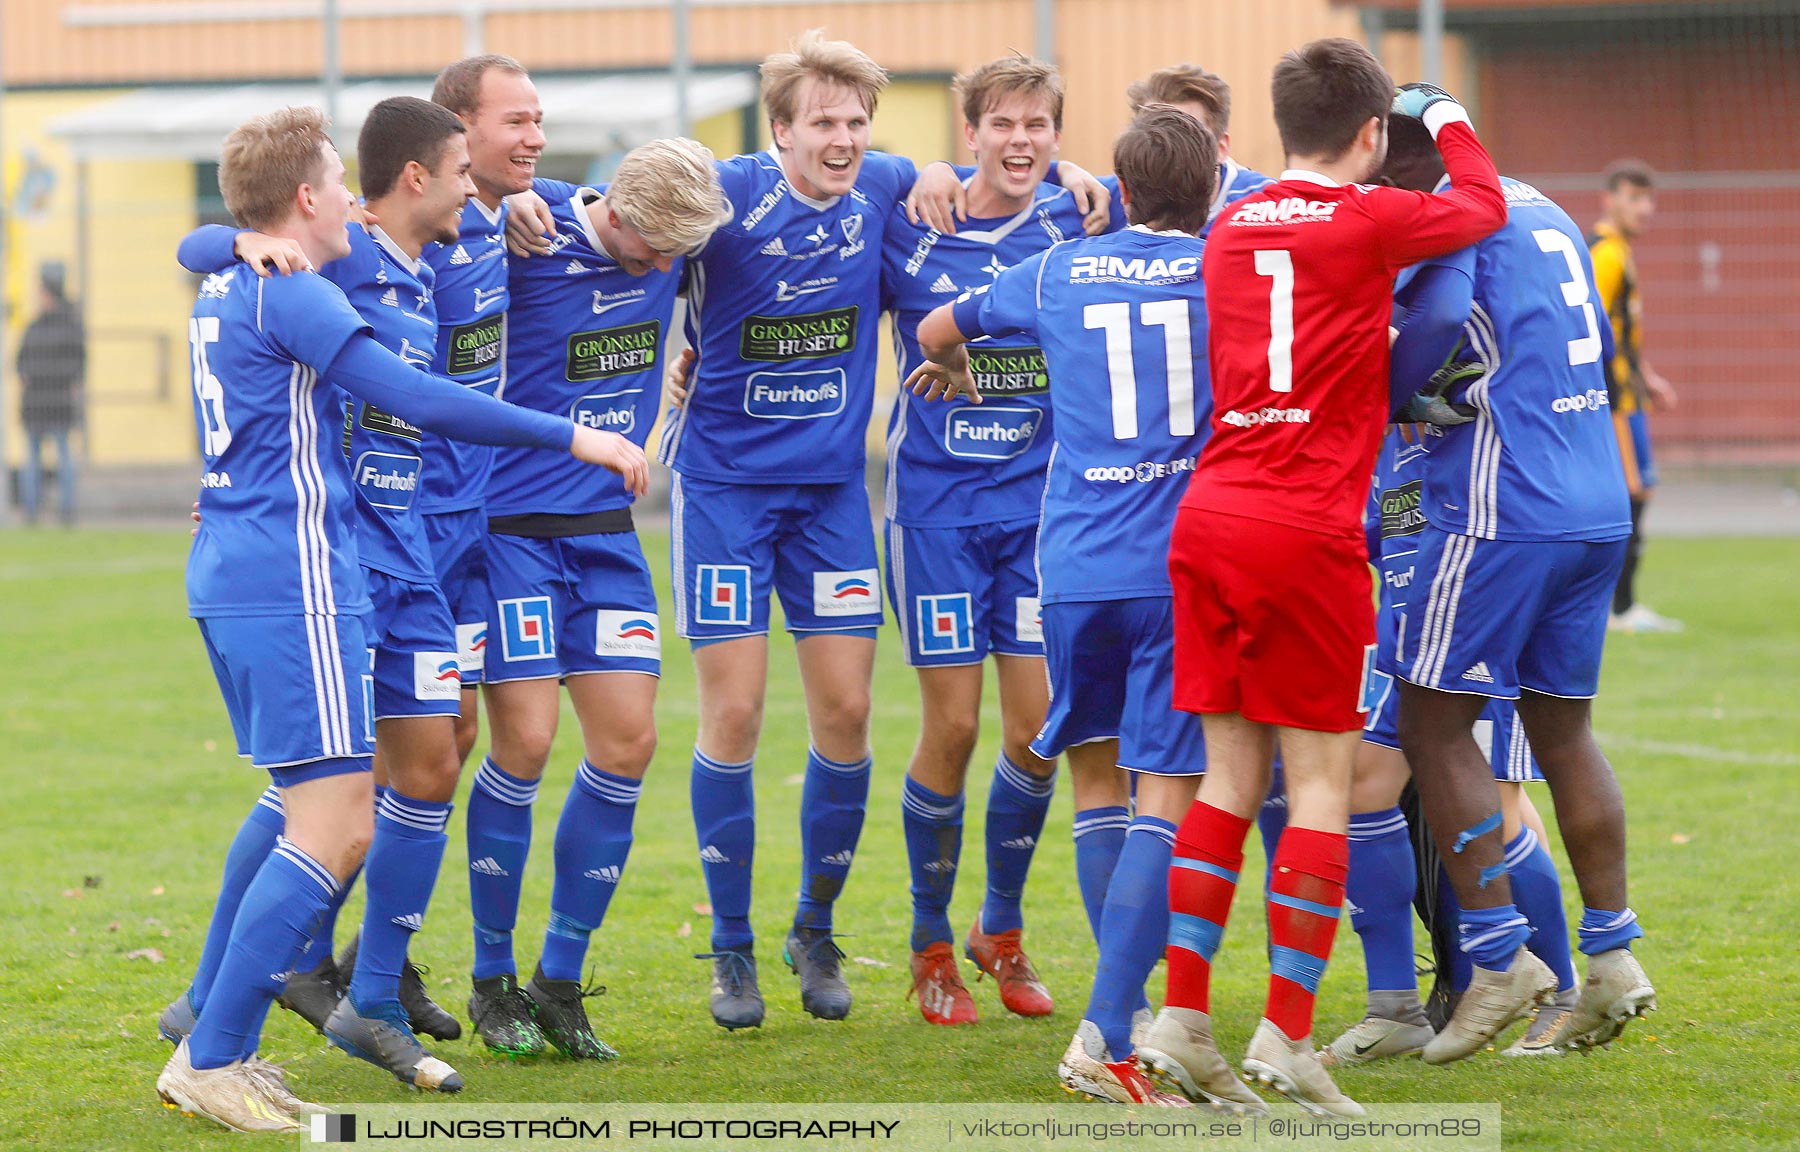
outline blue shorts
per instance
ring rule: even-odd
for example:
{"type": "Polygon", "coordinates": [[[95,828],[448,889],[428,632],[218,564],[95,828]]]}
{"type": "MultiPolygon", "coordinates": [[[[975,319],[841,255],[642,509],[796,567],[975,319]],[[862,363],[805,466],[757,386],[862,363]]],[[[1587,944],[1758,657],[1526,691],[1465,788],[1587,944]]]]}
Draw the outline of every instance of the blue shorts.
{"type": "Polygon", "coordinates": [[[1427,527],[1421,533],[1411,602],[1399,621],[1396,663],[1404,680],[1437,690],[1516,700],[1521,689],[1567,698],[1590,698],[1596,694],[1611,599],[1627,544],[1625,539],[1602,542],[1524,542],[1484,540],[1427,527]]]}
{"type": "Polygon", "coordinates": [[[488,636],[487,611],[491,603],[487,584],[486,551],[487,522],[484,509],[474,509],[421,516],[440,589],[455,623],[462,688],[472,689],[481,682],[488,636]]]}
{"type": "Polygon", "coordinates": [[[374,679],[369,711],[373,722],[386,718],[459,715],[461,700],[461,678],[452,619],[441,592],[434,586],[414,584],[377,570],[364,569],[373,609],[364,621],[374,679]]]}
{"type": "Polygon", "coordinates": [[[1651,436],[1647,412],[1641,406],[1626,417],[1633,445],[1642,488],[1647,489],[1655,488],[1658,483],[1658,476],[1653,456],[1651,436]]]}
{"type": "Polygon", "coordinates": [[[979,664],[991,653],[1043,658],[1044,648],[1036,566],[1037,520],[948,528],[915,528],[888,521],[885,534],[888,594],[900,625],[908,664],[915,667],[979,664]]]}
{"type": "Polygon", "coordinates": [[[838,483],[788,486],[724,484],[674,474],[671,497],[672,562],[676,623],[680,637],[703,642],[766,634],[770,629],[769,598],[772,591],[779,596],[791,633],[848,632],[872,636],[883,621],[875,543],[866,487],[860,478],[838,483]]]}
{"type": "MultiPolygon", "coordinates": [[[[1490,699],[1473,728],[1473,736],[1493,771],[1495,779],[1502,782],[1542,782],[1544,778],[1532,752],[1514,704],[1511,700],[1490,699]]],[[[1364,688],[1364,705],[1368,714],[1362,738],[1366,742],[1397,750],[1400,746],[1397,734],[1398,691],[1393,676],[1372,665],[1367,670],[1364,688]]]]}
{"type": "Polygon", "coordinates": [[[235,735],[238,753],[260,768],[275,770],[321,761],[372,756],[373,746],[368,700],[373,692],[363,618],[356,616],[219,616],[197,620],[235,735]]]}
{"type": "Polygon", "coordinates": [[[660,625],[653,582],[635,531],[551,538],[490,534],[487,539],[487,569],[493,600],[488,616],[497,642],[491,646],[484,679],[490,683],[608,672],[660,673],[660,625]]]}
{"type": "Polygon", "coordinates": [[[1047,669],[1051,690],[1050,713],[1031,746],[1032,753],[1050,760],[1069,747],[1115,737],[1120,741],[1118,765],[1131,771],[1174,776],[1199,775],[1205,771],[1205,749],[1201,717],[1172,707],[1174,647],[1172,601],[1168,596],[1111,601],[1055,603],[1043,607],[1047,669]]]}

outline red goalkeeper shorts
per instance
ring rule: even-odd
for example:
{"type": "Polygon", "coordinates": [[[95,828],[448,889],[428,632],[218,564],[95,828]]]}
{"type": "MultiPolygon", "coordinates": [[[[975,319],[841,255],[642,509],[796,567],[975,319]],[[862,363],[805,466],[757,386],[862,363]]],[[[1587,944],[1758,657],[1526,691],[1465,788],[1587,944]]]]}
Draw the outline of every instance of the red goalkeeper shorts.
{"type": "Polygon", "coordinates": [[[1238,713],[1255,722],[1328,732],[1348,732],[1363,727],[1361,701],[1365,662],[1373,657],[1376,629],[1370,573],[1363,541],[1245,517],[1182,507],[1172,533],[1170,567],[1173,587],[1175,642],[1173,704],[1194,713],[1238,713]]]}

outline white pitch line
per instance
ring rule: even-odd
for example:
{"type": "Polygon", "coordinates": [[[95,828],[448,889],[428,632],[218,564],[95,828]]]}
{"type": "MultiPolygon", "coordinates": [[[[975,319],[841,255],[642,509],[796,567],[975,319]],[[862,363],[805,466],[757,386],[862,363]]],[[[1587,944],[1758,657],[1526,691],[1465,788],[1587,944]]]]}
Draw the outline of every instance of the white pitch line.
{"type": "Polygon", "coordinates": [[[1758,753],[1699,744],[1670,742],[1596,731],[1596,737],[1601,745],[1714,762],[1764,766],[1800,767],[1800,755],[1781,752],[1758,753]]]}

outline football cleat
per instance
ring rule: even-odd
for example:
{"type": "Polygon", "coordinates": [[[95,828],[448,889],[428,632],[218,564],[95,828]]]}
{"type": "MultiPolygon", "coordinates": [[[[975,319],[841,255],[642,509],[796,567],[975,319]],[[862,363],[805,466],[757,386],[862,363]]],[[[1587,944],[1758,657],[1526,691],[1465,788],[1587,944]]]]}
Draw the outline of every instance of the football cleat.
{"type": "Polygon", "coordinates": [[[249,1072],[259,1080],[267,1097],[279,1108],[294,1114],[327,1114],[330,1110],[322,1105],[303,1100],[293,1093],[287,1084],[282,1066],[258,1056],[251,1056],[243,1062],[249,1072]]]}
{"type": "Polygon", "coordinates": [[[713,953],[696,955],[695,959],[712,959],[713,973],[709,1004],[715,1023],[728,1030],[760,1027],[764,1019],[765,1009],[759,986],[757,964],[750,944],[737,947],[725,948],[713,953]]]}
{"type": "Polygon", "coordinates": [[[1359,1117],[1366,1114],[1362,1106],[1341,1093],[1311,1047],[1309,1036],[1290,1041],[1273,1022],[1265,1018],[1260,1020],[1249,1044],[1241,1067],[1247,1080],[1267,1086],[1315,1116],[1359,1117]]]}
{"type": "Polygon", "coordinates": [[[1182,1097],[1158,1090],[1145,1076],[1135,1055],[1114,1062],[1099,1029],[1091,1021],[1082,1020],[1058,1066],[1058,1078],[1065,1090],[1107,1103],[1134,1104],[1173,1107],[1192,1107],[1190,1103],[1182,1097]]]}
{"type": "Polygon", "coordinates": [[[1187,1100],[1208,1104],[1238,1114],[1267,1112],[1266,1103],[1242,1083],[1218,1051],[1211,1030],[1209,1014],[1192,1009],[1164,1007],[1137,1048],[1137,1058],[1148,1076],[1157,1084],[1182,1094],[1187,1100]]]}
{"type": "Polygon", "coordinates": [[[514,973],[503,973],[497,976],[474,980],[468,1008],[472,1024],[486,1045],[494,1051],[514,1055],[534,1055],[543,1051],[546,1042],[535,1020],[534,1007],[528,995],[518,986],[514,973]]]}
{"type": "Polygon", "coordinates": [[[606,988],[591,985],[585,988],[579,980],[551,980],[544,975],[540,964],[525,990],[535,1007],[535,1019],[546,1040],[569,1058],[580,1060],[613,1060],[619,1058],[619,1053],[594,1033],[585,1010],[584,999],[604,994],[606,988]]]}
{"type": "Polygon", "coordinates": [[[802,1007],[814,1017],[827,1020],[841,1020],[848,1016],[852,1002],[851,994],[843,975],[841,962],[845,955],[830,932],[794,926],[785,940],[784,961],[800,979],[802,1007]]]}
{"type": "Polygon", "coordinates": [[[1516,951],[1507,970],[1497,971],[1474,965],[1471,983],[1462,995],[1455,1012],[1442,1030],[1422,1049],[1422,1058],[1426,1064],[1444,1064],[1470,1055],[1486,1046],[1515,1021],[1532,1015],[1537,1005],[1551,1000],[1557,987],[1554,973],[1522,944],[1516,951]]]}
{"type": "MultiPolygon", "coordinates": [[[[409,960],[402,967],[399,985],[399,998],[408,1015],[410,1028],[416,1034],[426,1035],[440,1041],[460,1039],[462,1032],[461,1022],[431,998],[422,977],[429,970],[409,960]]],[[[336,961],[338,971],[353,979],[360,938],[359,934],[354,936],[336,961]]]]}
{"type": "Polygon", "coordinates": [[[322,1034],[327,1021],[345,995],[347,982],[341,974],[333,958],[328,955],[313,969],[306,972],[297,972],[290,977],[276,1001],[283,1008],[300,1016],[322,1034]]]}
{"type": "Polygon", "coordinates": [[[157,1026],[159,1037],[177,1046],[190,1033],[197,1022],[197,1015],[193,1008],[188,991],[184,991],[165,1008],[159,1017],[157,1026]]]}
{"type": "Polygon", "coordinates": [[[178,1046],[158,1077],[156,1085],[159,1096],[165,1104],[186,1114],[203,1117],[238,1132],[295,1132],[304,1130],[291,1113],[278,1107],[270,1100],[262,1080],[240,1060],[215,1069],[195,1069],[191,1063],[185,1038],[178,1046]]]}
{"type": "Polygon", "coordinates": [[[1144,1006],[1133,1012],[1130,1035],[1134,1050],[1142,1044],[1154,1022],[1155,1018],[1149,1006],[1144,1006]]]}
{"type": "Polygon", "coordinates": [[[1321,1064],[1328,1068],[1369,1063],[1385,1058],[1418,1055],[1437,1033],[1427,1024],[1408,1023],[1371,1015],[1363,1018],[1318,1053],[1321,1064]]]}
{"type": "Polygon", "coordinates": [[[387,1070],[402,1082],[424,1090],[452,1093],[462,1090],[463,1080],[453,1067],[428,1053],[406,1025],[404,1008],[396,1001],[390,1002],[389,1012],[378,1015],[363,1015],[349,996],[345,996],[326,1024],[325,1035],[330,1042],[350,1055],[387,1070]]]}
{"type": "Polygon", "coordinates": [[[1559,1045],[1584,1050],[1604,1046],[1618,1037],[1628,1022],[1656,1008],[1656,994],[1641,966],[1629,948],[1618,948],[1595,954],[1589,958],[1587,976],[1572,1015],[1555,1038],[1559,1045]]]}
{"type": "Polygon", "coordinates": [[[934,941],[925,950],[911,954],[912,987],[907,996],[917,994],[920,1011],[927,1022],[946,1026],[977,1023],[978,1012],[968,990],[962,981],[951,945],[945,941],[934,941]]]}
{"type": "Polygon", "coordinates": [[[1020,946],[1021,932],[1017,928],[992,935],[981,932],[979,917],[966,936],[964,954],[986,975],[993,976],[997,981],[1003,1006],[1014,1014],[1026,1017],[1042,1017],[1052,1014],[1054,1006],[1052,998],[1020,946]]]}
{"type": "Polygon", "coordinates": [[[1557,1044],[1557,1035],[1572,1015],[1578,999],[1578,992],[1574,987],[1560,992],[1552,1002],[1538,1007],[1531,1023],[1524,1034],[1510,1046],[1502,1050],[1501,1055],[1508,1057],[1561,1055],[1565,1050],[1557,1044]]]}

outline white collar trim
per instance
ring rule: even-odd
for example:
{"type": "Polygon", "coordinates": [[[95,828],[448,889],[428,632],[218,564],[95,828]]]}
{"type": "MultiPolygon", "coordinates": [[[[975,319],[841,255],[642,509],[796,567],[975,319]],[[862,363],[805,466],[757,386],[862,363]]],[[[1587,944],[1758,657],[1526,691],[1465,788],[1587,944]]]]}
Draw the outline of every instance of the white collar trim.
{"type": "Polygon", "coordinates": [[[1282,172],[1279,178],[1282,182],[1293,181],[1310,183],[1330,188],[1342,187],[1341,183],[1315,171],[1300,169],[1287,169],[1282,172]]]}

